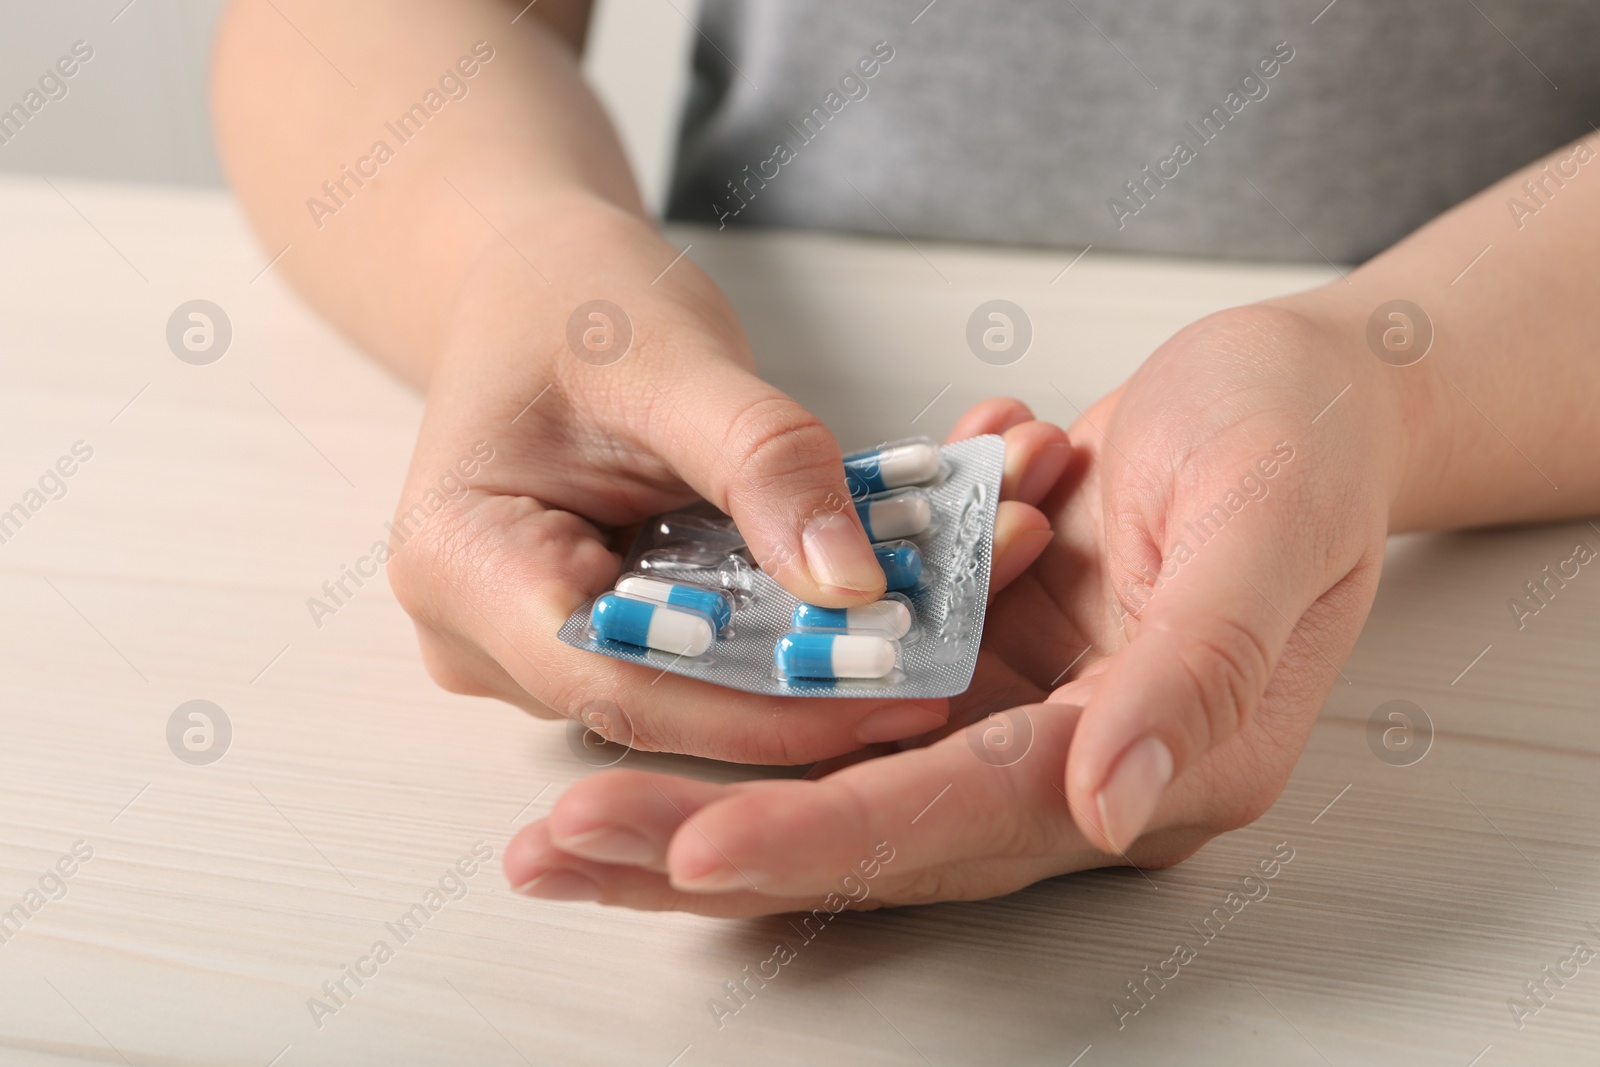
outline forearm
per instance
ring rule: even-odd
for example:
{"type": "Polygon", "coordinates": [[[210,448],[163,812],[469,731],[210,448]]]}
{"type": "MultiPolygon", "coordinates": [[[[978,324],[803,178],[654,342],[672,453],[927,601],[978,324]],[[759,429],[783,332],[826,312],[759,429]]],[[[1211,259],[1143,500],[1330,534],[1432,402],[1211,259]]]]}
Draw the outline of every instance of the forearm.
{"type": "Polygon", "coordinates": [[[1339,281],[1276,303],[1296,308],[1327,324],[1354,368],[1352,388],[1339,404],[1390,403],[1405,423],[1397,428],[1391,527],[1394,531],[1552,519],[1600,512],[1600,416],[1600,361],[1595,350],[1600,329],[1600,156],[1592,137],[1559,150],[1460,205],[1339,281]],[[1368,343],[1368,324],[1376,309],[1399,298],[1423,308],[1435,334],[1428,354],[1410,366],[1394,366],[1410,357],[1402,350],[1381,361],[1368,343]],[[1536,182],[1537,200],[1524,186],[1536,182]]]}
{"type": "Polygon", "coordinates": [[[503,255],[507,270],[524,270],[532,287],[561,268],[539,249],[543,221],[586,211],[644,216],[622,152],[601,106],[580,78],[577,56],[588,6],[583,0],[545,0],[512,23],[522,5],[493,0],[345,0],[328,6],[285,0],[235,0],[218,35],[214,99],[219,149],[231,182],[270,255],[289,245],[278,266],[300,293],[361,346],[413,381],[426,382],[466,273],[487,256],[503,255]],[[454,74],[453,98],[439,84],[446,73],[454,74]],[[403,125],[399,119],[420,103],[425,110],[403,125]]]}

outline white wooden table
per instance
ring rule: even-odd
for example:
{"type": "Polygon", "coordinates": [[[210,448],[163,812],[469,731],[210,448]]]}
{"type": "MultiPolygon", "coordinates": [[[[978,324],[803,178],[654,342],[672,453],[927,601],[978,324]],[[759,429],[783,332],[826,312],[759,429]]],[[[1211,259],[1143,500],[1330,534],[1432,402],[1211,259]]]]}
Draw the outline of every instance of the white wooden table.
{"type": "MultiPolygon", "coordinates": [[[[1168,873],[1104,872],[1041,884],[1005,900],[842,917],[720,1031],[705,1006],[726,980],[770,954],[782,920],[735,923],[528,901],[509,893],[492,861],[329,1016],[314,1021],[306,1002],[353,964],[479,840],[494,850],[590,768],[569,750],[566,730],[493,702],[448,696],[425,678],[407,620],[379,577],[318,630],[304,602],[384,532],[422,405],[295,303],[224,195],[14,179],[0,186],[0,510],[11,506],[81,440],[94,454],[0,546],[0,912],[20,905],[0,947],[0,1063],[245,1064],[875,1064],[1408,1064],[1594,1063],[1600,1056],[1600,961],[1579,969],[1519,1031],[1507,1003],[1581,941],[1600,951],[1599,576],[1586,570],[1519,633],[1505,604],[1530,578],[1600,532],[1585,525],[1397,540],[1371,621],[1282,799],[1266,817],[1168,873]],[[1293,862],[1120,1031],[1111,1005],[1280,841],[1294,848],[1293,862]],[[1436,727],[1432,747],[1418,764],[1393,767],[1368,748],[1368,717],[1392,699],[1414,700],[1436,727]],[[164,337],[169,314],[196,297],[225,308],[234,336],[220,361],[198,367],[175,359],[164,337]],[[174,709],[199,698],[222,707],[233,731],[224,757],[206,766],[180,762],[166,740],[174,709]],[[78,842],[93,855],[59,882],[45,875],[78,842]]],[[[1205,311],[1319,281],[1322,272],[1086,257],[1062,275],[1067,256],[789,236],[741,237],[688,230],[673,236],[729,287],[771,377],[825,415],[847,443],[947,427],[968,401],[1013,392],[1061,421],[1121,379],[1161,338],[1205,311]],[[1022,303],[1037,329],[1033,352],[1010,368],[979,364],[961,339],[968,313],[991,296],[1022,303]]],[[[753,772],[686,759],[629,754],[631,764],[715,777],[753,772]]]]}

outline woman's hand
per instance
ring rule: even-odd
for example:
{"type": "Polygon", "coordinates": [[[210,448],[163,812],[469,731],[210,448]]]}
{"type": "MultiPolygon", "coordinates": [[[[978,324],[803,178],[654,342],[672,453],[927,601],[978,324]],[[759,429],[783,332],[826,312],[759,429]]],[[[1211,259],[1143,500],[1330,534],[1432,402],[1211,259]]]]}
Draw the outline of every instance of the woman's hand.
{"type": "MultiPolygon", "coordinates": [[[[1065,465],[1048,446],[1034,452],[1033,468],[1009,465],[1006,494],[1021,507],[1036,497],[1055,532],[1036,562],[1010,579],[991,605],[978,674],[945,726],[918,748],[853,761],[816,779],[718,785],[626,770],[594,775],[568,790],[547,818],[523,828],[505,852],[507,878],[530,895],[737,916],[814,907],[863,863],[878,860],[867,896],[844,895],[839,906],[864,907],[993,896],[1069,871],[1124,862],[1152,868],[1179,862],[1214,835],[1249,823],[1276,799],[1365,619],[1377,585],[1391,500],[1406,458],[1400,403],[1379,362],[1308,300],[1299,306],[1241,308],[1199,322],[1164,344],[1125,386],[1090,409],[1071,430],[1065,465]]],[[[969,412],[955,434],[1040,432],[1020,403],[995,400],[969,412]]]]}
{"type": "MultiPolygon", "coordinates": [[[[734,517],[761,567],[806,602],[843,607],[881,597],[885,582],[846,490],[838,445],[817,418],[753,374],[746,340],[721,292],[645,222],[591,200],[579,200],[535,221],[549,277],[496,246],[468,279],[430,386],[426,417],[395,522],[400,547],[388,566],[393,588],[416,623],[425,662],[436,681],[452,691],[496,696],[544,716],[569,715],[608,738],[633,745],[743,762],[804,763],[928,732],[946,722],[947,701],[778,699],[739,692],[567,647],[555,638],[561,623],[588,598],[611,587],[637,522],[703,496],[734,517]],[[596,298],[615,305],[594,318],[572,312],[596,298]],[[450,473],[472,469],[468,490],[450,473]],[[437,492],[446,475],[457,493],[437,492]]],[[[1031,528],[1031,552],[1042,549],[1048,524],[1036,511],[1006,509],[1000,538],[1031,528]]],[[[1014,443],[1012,462],[1025,464],[1043,445],[1064,443],[1063,431],[1039,423],[1014,443]]]]}
{"type": "Polygon", "coordinates": [[[219,31],[215,84],[218,140],[231,180],[267,249],[284,249],[278,269],[340,330],[408,381],[428,387],[428,408],[388,545],[390,583],[416,622],[427,667],[448,689],[498,696],[543,715],[568,715],[617,740],[730,760],[807,763],[873,742],[919,734],[946,721],[945,701],[769,701],[570,649],[554,637],[566,615],[613,582],[632,523],[702,496],[730,511],[763,564],[794,594],[839,607],[874,599],[884,580],[848,500],[837,444],[813,416],[751,373],[748,343],[717,288],[651,226],[604,110],[584,82],[579,60],[589,4],[544,0],[515,25],[502,0],[346,0],[340,3],[234,0],[219,31]],[[328,106],[325,61],[305,45],[300,26],[359,70],[362,92],[328,106]],[[431,85],[449,94],[449,109],[427,120],[426,133],[395,144],[388,126],[431,85]],[[377,135],[395,156],[376,179],[355,151],[377,135]],[[600,299],[619,309],[584,308],[600,299]]]}

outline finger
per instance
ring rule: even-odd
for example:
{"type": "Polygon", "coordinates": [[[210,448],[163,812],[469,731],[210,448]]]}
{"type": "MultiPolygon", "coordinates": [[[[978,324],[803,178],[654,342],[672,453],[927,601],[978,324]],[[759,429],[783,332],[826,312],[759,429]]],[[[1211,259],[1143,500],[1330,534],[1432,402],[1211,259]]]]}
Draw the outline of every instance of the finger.
{"type": "Polygon", "coordinates": [[[991,599],[1028,568],[1048,546],[1054,535],[1048,519],[1035,507],[1015,501],[1002,501],[998,507],[993,537],[993,550],[989,594],[991,599]]]}
{"type": "MultiPolygon", "coordinates": [[[[561,512],[547,511],[528,499],[475,495],[458,508],[440,512],[390,560],[390,579],[398,597],[419,623],[482,650],[532,701],[577,720],[608,739],[642,749],[674,751],[739,762],[796,764],[832,757],[867,744],[917,736],[945,722],[948,702],[774,697],[723,688],[654,667],[615,660],[564,644],[554,636],[564,621],[593,596],[611,586],[618,564],[585,523],[561,512]]],[[[474,691],[454,673],[442,673],[430,662],[440,683],[460,691],[474,691]]]]}
{"type": "MultiPolygon", "coordinates": [[[[1318,568],[1306,565],[1304,552],[1285,552],[1284,547],[1301,543],[1307,532],[1297,528],[1300,509],[1279,495],[1233,517],[1222,505],[1184,524],[1171,517],[1173,547],[1154,556],[1142,584],[1130,578],[1118,596],[1134,617],[1126,621],[1134,635],[1128,647],[1112,658],[1087,706],[1067,765],[1066,778],[1079,823],[1089,837],[1111,849],[1127,849],[1146,826],[1171,782],[1210,748],[1236,733],[1256,710],[1298,619],[1327,587],[1318,568]]],[[[1316,651],[1334,671],[1332,657],[1344,658],[1348,646],[1316,651]]]]}
{"type": "Polygon", "coordinates": [[[838,446],[832,434],[815,416],[777,389],[732,362],[713,360],[698,362],[693,374],[644,379],[654,392],[660,430],[651,433],[653,447],[686,483],[734,519],[760,566],[803,602],[843,608],[873,601],[884,595],[886,580],[851,501],[838,446]]]}
{"type": "MultiPolygon", "coordinates": [[[[847,767],[868,760],[874,759],[900,751],[900,746],[891,742],[865,746],[852,752],[818,762],[809,767],[803,776],[803,780],[818,780],[847,767]]],[[[916,744],[917,738],[906,739],[905,744],[916,744]]]]}
{"type": "Polygon", "coordinates": [[[967,860],[1061,856],[1089,848],[1072,824],[1058,778],[1080,709],[1051,703],[1010,710],[1002,721],[990,719],[932,745],[852,766],[820,781],[771,781],[752,783],[692,814],[674,836],[666,854],[671,883],[682,891],[715,893],[756,888],[768,895],[803,895],[824,891],[859,862],[891,854],[899,875],[967,860]],[[1019,749],[1005,753],[1006,733],[1019,749]],[[983,731],[992,733],[985,749],[983,731]]]}
{"type": "MultiPolygon", "coordinates": [[[[665,872],[665,853],[674,833],[693,812],[725,795],[725,786],[688,779],[628,771],[619,771],[589,777],[573,785],[558,799],[546,821],[551,844],[575,856],[606,863],[640,866],[665,872]],[[631,813],[626,825],[618,824],[609,813],[620,805],[631,813]]],[[[517,884],[508,855],[507,874],[517,884]]]]}
{"type": "MultiPolygon", "coordinates": [[[[528,895],[558,900],[591,899],[646,910],[674,909],[723,916],[862,907],[995,895],[1069,869],[1103,865],[1105,859],[1074,831],[1055,775],[1079,708],[1022,708],[973,728],[978,737],[956,736],[949,741],[968,746],[965,756],[954,744],[910,758],[893,756],[854,765],[858,777],[845,819],[830,816],[843,775],[816,782],[710,784],[658,775],[610,772],[585,779],[561,797],[549,817],[522,829],[503,853],[507,881],[528,895]],[[719,805],[720,817],[751,793],[769,794],[773,787],[789,787],[795,801],[782,807],[814,825],[810,832],[772,839],[813,867],[801,878],[760,875],[760,854],[739,851],[735,835],[714,839],[715,827],[692,825],[708,809],[719,805]],[[699,836],[731,866],[746,867],[739,887],[719,892],[675,889],[654,863],[605,862],[594,855],[619,856],[596,846],[608,834],[633,832],[660,843],[664,829],[677,822],[680,836],[699,836]],[[901,835],[887,820],[869,828],[852,844],[835,836],[851,814],[886,811],[882,792],[892,791],[891,806],[912,793],[934,796],[935,802],[899,812],[910,833],[901,835]],[[982,780],[1003,774],[1014,776],[997,791],[982,780]],[[972,813],[954,802],[937,815],[956,796],[979,801],[972,813]],[[1040,732],[1025,741],[1015,726],[1039,724],[1040,732]],[[1022,845],[1031,833],[1038,840],[1032,848],[1022,845]],[[759,881],[767,883],[760,894],[749,887],[759,881]],[[971,767],[981,764],[986,773],[974,776],[971,767]],[[1026,810],[1037,799],[1044,806],[1026,810]]],[[[1087,678],[1056,691],[1050,703],[1092,695],[1093,681],[1087,678]]],[[[765,820],[776,795],[759,797],[744,813],[745,820],[765,820]]]]}
{"type": "Polygon", "coordinates": [[[413,623],[418,636],[419,650],[426,670],[439,686],[449,692],[472,696],[491,697],[510,703],[538,718],[559,719],[562,715],[531,694],[489,654],[469,640],[455,633],[442,631],[418,618],[413,623]]]}
{"type": "Polygon", "coordinates": [[[1072,444],[1067,431],[1052,423],[1033,420],[1017,424],[1005,431],[1004,471],[1001,492],[1002,500],[1015,500],[1038,506],[1061,478],[1072,459],[1072,444]]]}
{"type": "Polygon", "coordinates": [[[567,902],[590,901],[652,911],[678,910],[722,918],[738,918],[792,911],[806,911],[818,905],[815,899],[773,897],[749,891],[710,895],[687,893],[672,888],[666,875],[644,867],[607,863],[573,855],[556,846],[550,836],[547,820],[539,820],[521,829],[504,850],[503,865],[509,883],[517,893],[538,899],[567,902]]]}
{"type": "Polygon", "coordinates": [[[986,434],[1003,434],[1012,427],[1034,419],[1031,410],[1020,400],[1002,397],[987,399],[976,404],[961,416],[947,438],[947,444],[986,434]]]}

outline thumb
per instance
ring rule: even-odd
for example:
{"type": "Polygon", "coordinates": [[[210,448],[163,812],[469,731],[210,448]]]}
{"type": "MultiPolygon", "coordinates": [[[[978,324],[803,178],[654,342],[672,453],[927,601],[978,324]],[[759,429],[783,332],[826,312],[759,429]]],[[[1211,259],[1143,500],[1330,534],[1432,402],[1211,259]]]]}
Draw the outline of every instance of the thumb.
{"type": "Polygon", "coordinates": [[[660,409],[655,424],[666,428],[655,443],[656,450],[686,483],[733,518],[760,567],[802,601],[830,607],[845,607],[874,601],[885,593],[886,576],[876,559],[847,489],[840,449],[830,431],[816,417],[784,393],[734,364],[715,360],[689,378],[654,386],[660,409]]]}
{"type": "Polygon", "coordinates": [[[1295,625],[1321,591],[1315,569],[1275,548],[1290,542],[1275,527],[1283,518],[1259,514],[1232,519],[1202,543],[1190,522],[1166,555],[1141,579],[1155,587],[1135,586],[1116,599],[1134,612],[1123,624],[1137,629],[1131,643],[1114,656],[1085,708],[1067,759],[1066,781],[1076,820],[1087,836],[1115,852],[1125,852],[1146,828],[1170,782],[1209,749],[1236,733],[1257,709],[1295,625]]]}

